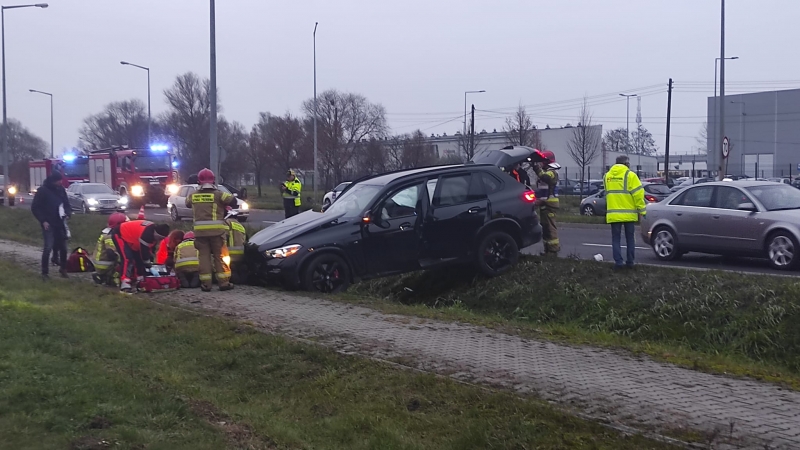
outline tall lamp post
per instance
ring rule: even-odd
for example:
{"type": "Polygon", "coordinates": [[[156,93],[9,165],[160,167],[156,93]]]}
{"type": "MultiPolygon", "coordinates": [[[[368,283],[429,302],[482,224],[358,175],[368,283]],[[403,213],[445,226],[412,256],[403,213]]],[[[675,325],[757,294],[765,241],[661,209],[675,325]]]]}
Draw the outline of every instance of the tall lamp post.
{"type": "Polygon", "coordinates": [[[314,171],[313,186],[313,201],[315,202],[317,198],[318,174],[318,169],[317,156],[318,152],[317,129],[317,115],[318,117],[317,100],[316,63],[316,34],[318,23],[316,21],[313,33],[313,65],[314,99],[313,140],[313,166],[314,171]]]}
{"type": "MultiPolygon", "coordinates": [[[[718,68],[721,58],[717,57],[715,60],[715,67],[714,90],[714,95],[715,103],[717,100],[717,88],[718,72],[718,68]]],[[[715,138],[717,133],[720,120],[716,119],[714,124],[713,131],[715,138]]],[[[740,58],[737,55],[732,57],[725,57],[724,60],[736,60],[740,58]]],[[[716,107],[716,102],[715,105],[716,107]]]]}
{"type": "Polygon", "coordinates": [[[148,118],[147,141],[147,145],[148,149],[152,143],[151,136],[151,99],[150,76],[150,69],[151,68],[131,63],[125,61],[121,61],[120,64],[130,66],[141,69],[147,71],[147,78],[148,92],[147,96],[148,112],[148,118]]]}
{"type": "MultiPolygon", "coordinates": [[[[740,122],[739,139],[741,147],[741,166],[742,174],[746,175],[745,160],[745,135],[744,120],[745,114],[746,102],[742,101],[730,101],[731,104],[737,104],[741,105],[740,110],[740,122]]],[[[758,163],[756,161],[756,172],[754,178],[758,178],[757,167],[758,163]]]]}
{"type": "Polygon", "coordinates": [[[219,154],[217,128],[217,103],[216,80],[216,45],[215,22],[215,0],[210,0],[210,94],[210,104],[211,108],[210,117],[210,160],[211,170],[218,174],[219,169],[219,154]]]}
{"type": "Polygon", "coordinates": [[[471,91],[465,91],[464,96],[465,99],[464,104],[464,119],[463,134],[462,136],[466,137],[466,127],[467,105],[467,94],[476,93],[484,93],[487,91],[483,90],[475,90],[471,91]]]}
{"type": "Polygon", "coordinates": [[[629,101],[631,97],[637,97],[639,94],[624,94],[620,93],[619,95],[626,98],[626,153],[630,153],[630,143],[629,122],[629,101]]]}
{"type": "Polygon", "coordinates": [[[32,93],[36,93],[46,95],[50,97],[50,116],[51,140],[50,138],[51,144],[51,158],[54,158],[54,129],[53,98],[53,94],[46,92],[32,89],[28,90],[32,93]]]}
{"type": "Polygon", "coordinates": [[[9,166],[8,143],[7,120],[6,74],[5,47],[4,22],[4,14],[6,10],[32,7],[47,8],[49,4],[43,3],[35,4],[0,6],[0,39],[2,43],[2,95],[3,99],[2,116],[3,136],[2,140],[4,180],[3,184],[4,192],[4,204],[9,206],[9,193],[8,190],[9,176],[8,164],[9,166]]]}

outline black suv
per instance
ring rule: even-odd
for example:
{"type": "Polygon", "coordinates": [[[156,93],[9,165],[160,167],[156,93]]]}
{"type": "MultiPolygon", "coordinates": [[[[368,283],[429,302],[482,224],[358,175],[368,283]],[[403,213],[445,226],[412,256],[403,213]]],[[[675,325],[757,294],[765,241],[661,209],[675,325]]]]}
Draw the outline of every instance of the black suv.
{"type": "Polygon", "coordinates": [[[260,231],[250,239],[246,251],[251,266],[262,281],[276,279],[291,287],[323,292],[340,292],[353,281],[433,268],[452,263],[473,263],[484,275],[493,276],[505,272],[519,259],[519,249],[541,241],[542,229],[534,207],[535,194],[493,165],[466,164],[412,169],[378,175],[355,182],[323,213],[308,211],[260,231]]]}

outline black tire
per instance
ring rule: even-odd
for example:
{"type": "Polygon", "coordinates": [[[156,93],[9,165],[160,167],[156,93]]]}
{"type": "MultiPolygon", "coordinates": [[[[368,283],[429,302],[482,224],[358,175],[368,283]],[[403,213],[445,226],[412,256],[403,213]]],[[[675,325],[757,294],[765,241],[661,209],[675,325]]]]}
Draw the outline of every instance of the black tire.
{"type": "Polygon", "coordinates": [[[177,209],[174,205],[170,210],[170,216],[173,222],[180,222],[181,218],[178,213],[177,209]]]}
{"type": "Polygon", "coordinates": [[[350,286],[350,270],[346,262],[340,257],[332,253],[323,253],[313,258],[305,267],[303,271],[301,284],[304,290],[322,293],[337,293],[345,291],[350,286]]]}
{"type": "Polygon", "coordinates": [[[771,267],[777,270],[792,270],[796,268],[800,259],[798,253],[800,250],[800,245],[797,240],[791,233],[784,231],[777,231],[769,236],[765,244],[766,251],[768,260],[771,267]]]}
{"type": "Polygon", "coordinates": [[[477,249],[476,261],[477,269],[483,274],[490,277],[497,276],[507,271],[516,264],[519,258],[519,249],[517,243],[511,235],[501,231],[495,231],[489,233],[482,238],[477,249]]]}
{"type": "Polygon", "coordinates": [[[595,211],[592,205],[588,204],[584,205],[581,209],[581,214],[585,216],[596,216],[595,211]]]}
{"type": "Polygon", "coordinates": [[[673,261],[678,259],[685,253],[680,250],[675,232],[670,228],[662,226],[655,229],[651,238],[651,244],[656,258],[662,261],[673,261]]]}

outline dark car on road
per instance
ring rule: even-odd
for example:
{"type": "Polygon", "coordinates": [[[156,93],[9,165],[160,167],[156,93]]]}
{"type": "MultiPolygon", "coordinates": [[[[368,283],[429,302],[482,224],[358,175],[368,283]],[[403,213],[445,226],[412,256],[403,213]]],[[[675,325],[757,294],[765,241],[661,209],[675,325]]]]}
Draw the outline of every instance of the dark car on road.
{"type": "Polygon", "coordinates": [[[402,170],[359,180],[350,185],[325,213],[307,211],[258,232],[249,240],[246,251],[252,269],[264,281],[279,281],[289,286],[322,292],[339,292],[355,281],[460,263],[474,264],[481,273],[490,276],[502,274],[517,262],[520,249],[541,241],[542,230],[535,209],[535,195],[530,189],[514,180],[494,165],[467,164],[402,170]]]}
{"type": "Polygon", "coordinates": [[[794,269],[800,262],[800,192],[788,185],[764,181],[743,180],[726,182],[711,182],[688,187],[661,203],[647,204],[647,213],[641,221],[641,230],[645,241],[652,247],[657,258],[664,261],[673,260],[688,252],[695,252],[736,256],[767,258],[773,268],[783,270],[794,269]]]}

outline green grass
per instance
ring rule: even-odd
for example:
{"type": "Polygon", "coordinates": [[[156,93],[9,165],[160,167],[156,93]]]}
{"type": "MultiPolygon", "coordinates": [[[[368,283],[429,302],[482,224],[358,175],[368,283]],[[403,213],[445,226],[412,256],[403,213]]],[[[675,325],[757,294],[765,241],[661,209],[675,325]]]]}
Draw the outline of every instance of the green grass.
{"type": "Polygon", "coordinates": [[[669,447],[640,437],[625,437],[599,425],[558,412],[545,403],[456,383],[447,379],[409,371],[264,334],[237,323],[164,306],[144,298],[121,296],[76,280],[39,283],[37,278],[8,262],[0,261],[0,448],[18,450],[48,448],[93,449],[105,448],[138,449],[298,448],[333,449],[483,449],[492,448],[657,449],[669,447]]]}
{"type": "Polygon", "coordinates": [[[385,311],[448,320],[459,320],[486,325],[517,334],[596,345],[621,347],[696,369],[750,376],[787,385],[800,390],[800,280],[794,278],[648,267],[638,267],[632,271],[613,274],[609,265],[587,261],[525,257],[518,266],[504,276],[488,280],[478,277],[470,269],[458,268],[375,280],[354,286],[342,300],[367,304],[385,311]]]}

